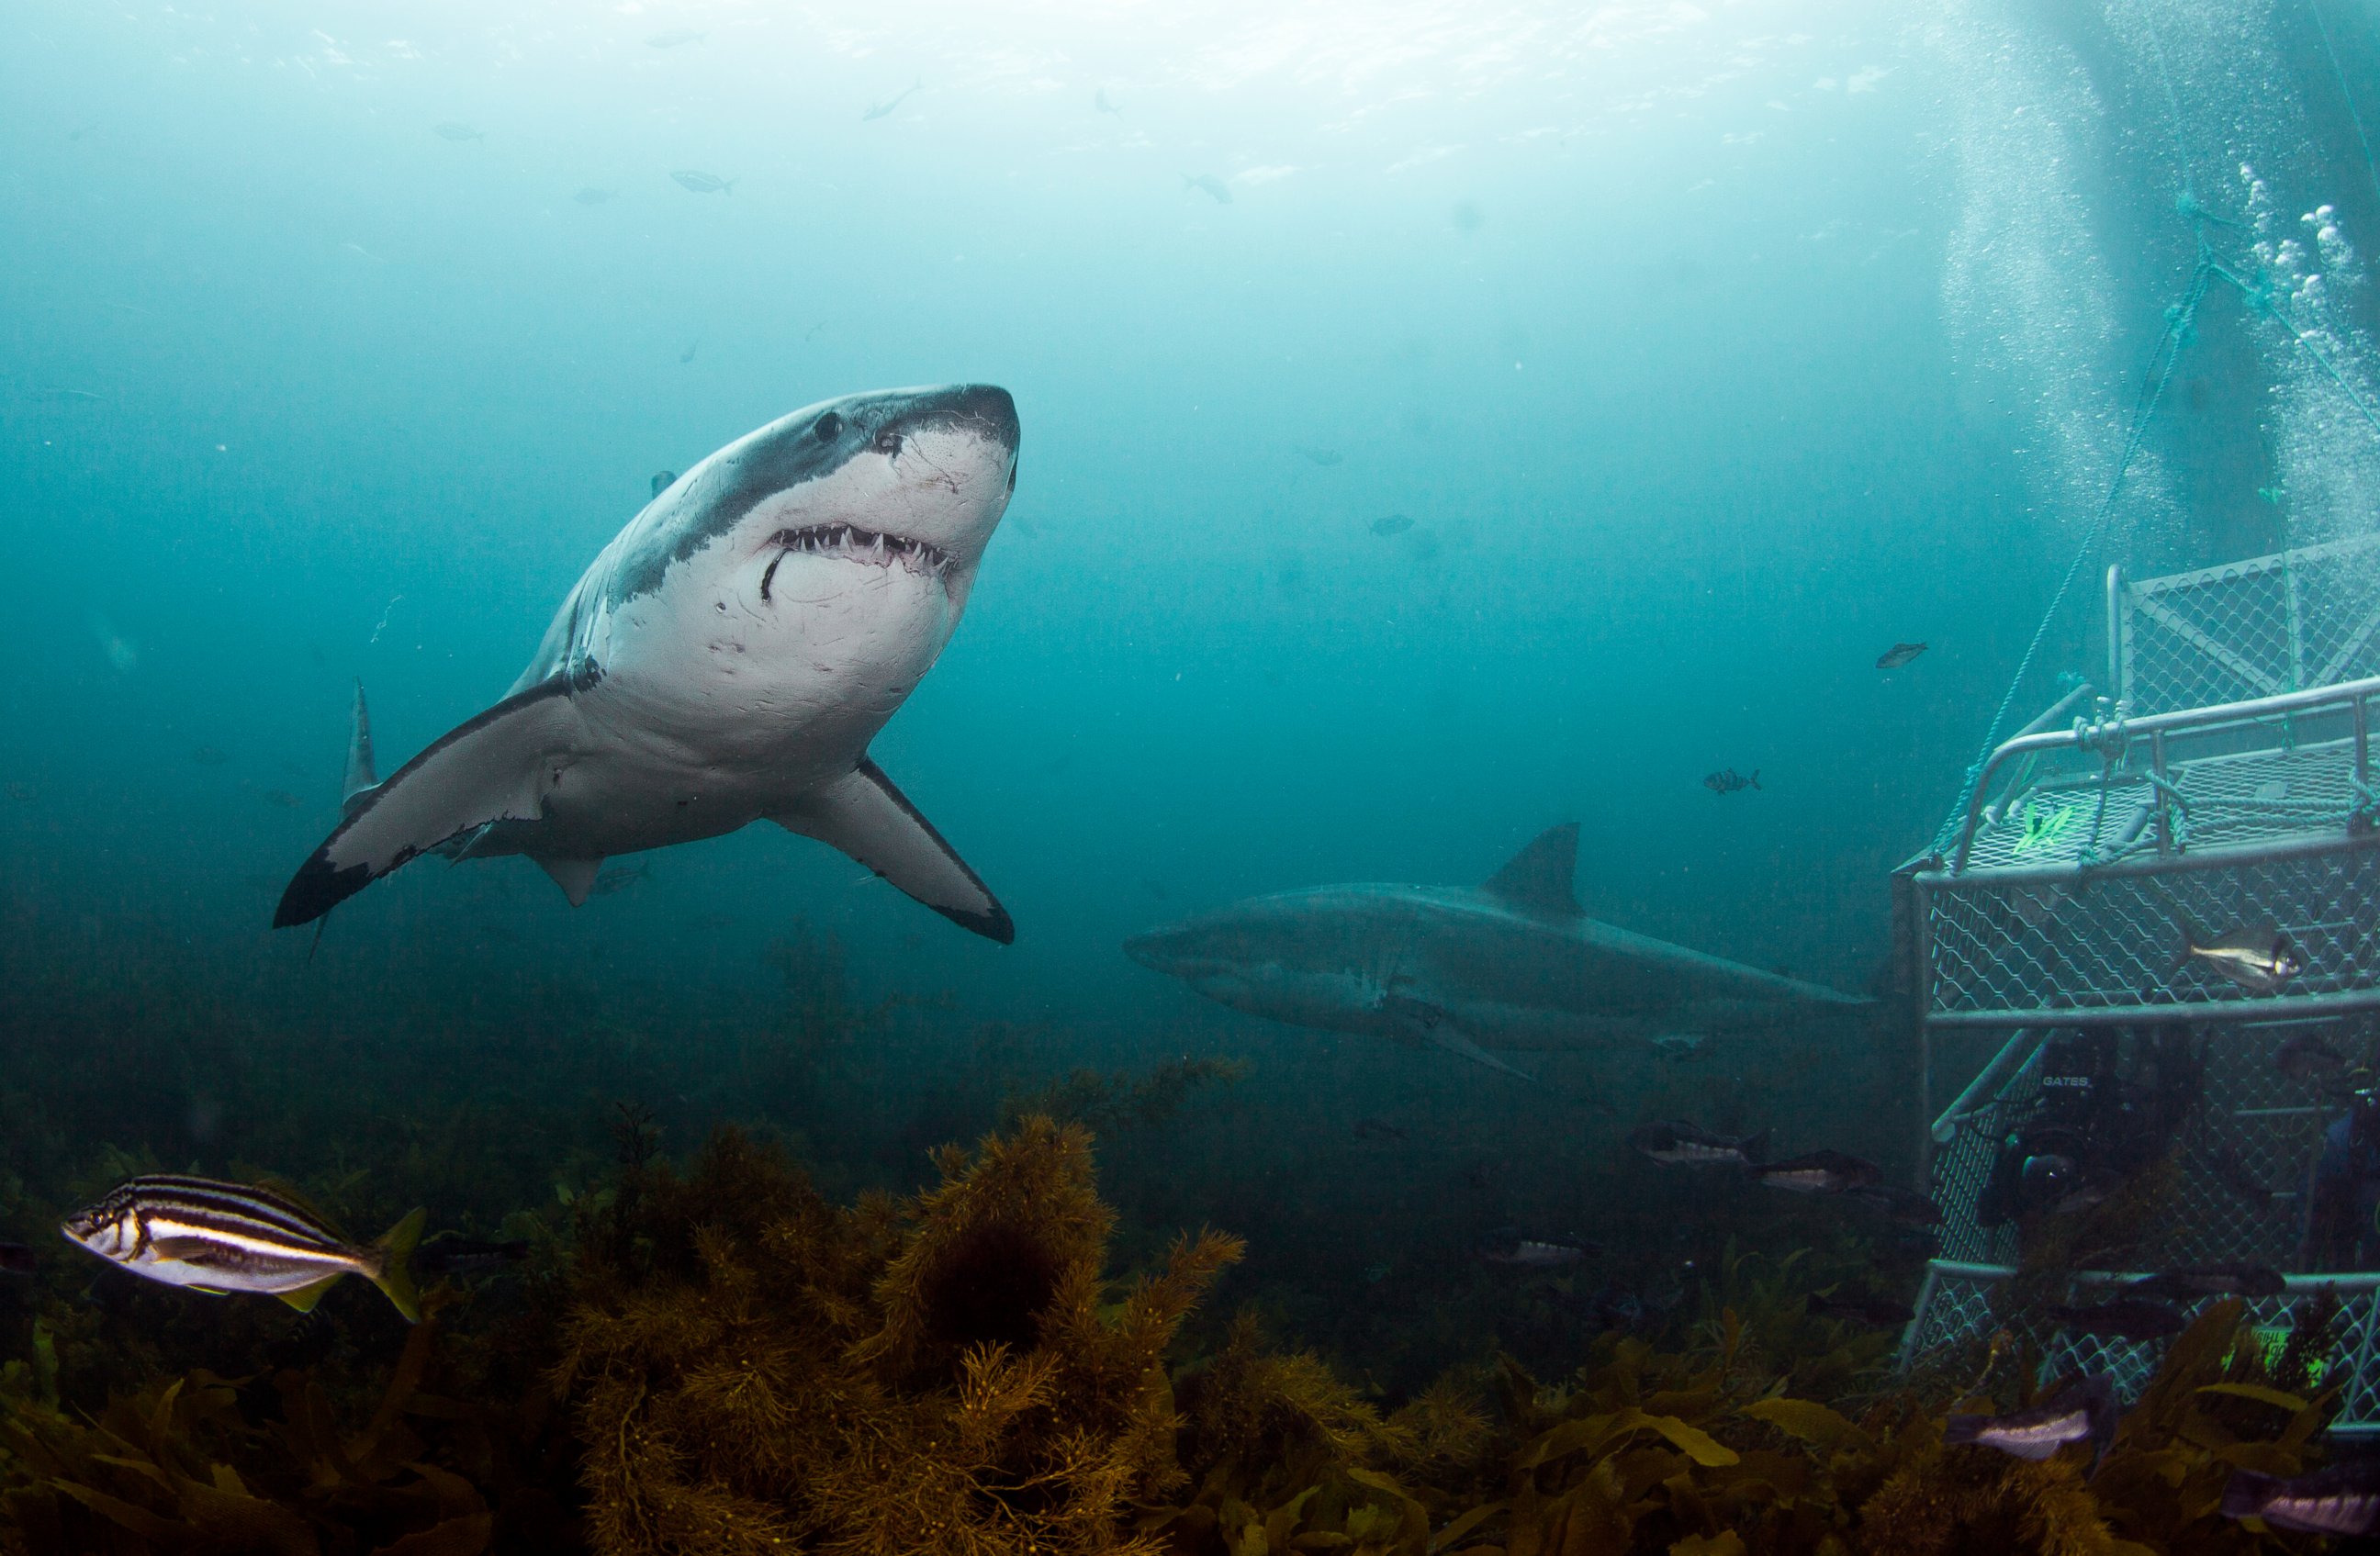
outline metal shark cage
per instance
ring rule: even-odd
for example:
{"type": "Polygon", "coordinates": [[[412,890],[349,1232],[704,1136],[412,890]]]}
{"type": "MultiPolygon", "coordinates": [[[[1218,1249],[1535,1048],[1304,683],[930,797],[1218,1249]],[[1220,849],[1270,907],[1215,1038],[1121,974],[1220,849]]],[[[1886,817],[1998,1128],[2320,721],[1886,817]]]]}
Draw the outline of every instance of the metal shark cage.
{"type": "Polygon", "coordinates": [[[2079,684],[1985,761],[1949,841],[1896,873],[1896,918],[1905,983],[1915,994],[1927,1176],[1946,1220],[1900,1356],[1903,1368],[1960,1361],[2000,1330],[2035,1347],[2046,1376],[2070,1369],[2110,1370],[2128,1397],[2154,1369],[2160,1347],[2056,1329],[2010,1287],[2022,1262],[2018,1224],[1980,1211],[2003,1149],[2067,1080],[2058,1056],[2086,1044],[2121,1067],[2182,1052],[2199,1083],[2158,1142],[2164,1188],[2131,1236],[2132,1270],[2078,1271],[2054,1300],[2092,1301],[2139,1273],[2180,1265],[2248,1260],[2288,1273],[2286,1294],[2249,1304],[2265,1344],[2285,1341],[2302,1297],[2326,1286],[2340,1299],[2325,1380],[2341,1391],[2335,1431],[2380,1434],[2380,1273],[2301,1270],[2305,1184],[2325,1127],[2345,1110],[2336,1084],[2286,1075],[2274,1062],[2285,1043],[2305,1033],[2362,1064],[2380,1051],[2380,837],[2372,776],[2372,723],[2380,691],[2380,536],[2134,582],[2112,568],[2107,581],[2107,692],[2079,684]],[[2240,986],[2179,955],[2182,926],[2277,925],[2303,968],[2268,994],[2240,986]],[[1936,1093],[1937,1064],[1968,1073],[1973,1076],[1946,1105],[1936,1093]]]}

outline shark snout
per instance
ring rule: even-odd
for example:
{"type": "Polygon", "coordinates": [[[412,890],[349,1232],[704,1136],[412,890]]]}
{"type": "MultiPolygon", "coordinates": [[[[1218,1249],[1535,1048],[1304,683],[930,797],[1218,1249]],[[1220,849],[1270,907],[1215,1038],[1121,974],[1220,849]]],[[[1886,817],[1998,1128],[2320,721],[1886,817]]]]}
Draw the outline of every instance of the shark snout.
{"type": "Polygon", "coordinates": [[[1171,974],[1177,971],[1177,959],[1169,944],[1170,937],[1162,932],[1152,932],[1129,936],[1122,943],[1124,954],[1138,964],[1158,971],[1171,974]]]}
{"type": "Polygon", "coordinates": [[[1126,938],[1122,948],[1131,959],[1150,970],[1196,983],[1233,970],[1230,958],[1218,955],[1211,947],[1201,944],[1197,935],[1178,926],[1150,931],[1126,938]]]}
{"type": "Polygon", "coordinates": [[[1020,423],[1013,397],[1005,389],[987,384],[949,385],[919,392],[899,420],[898,430],[909,432],[945,428],[965,431],[995,444],[1013,457],[1020,444],[1020,423]]]}

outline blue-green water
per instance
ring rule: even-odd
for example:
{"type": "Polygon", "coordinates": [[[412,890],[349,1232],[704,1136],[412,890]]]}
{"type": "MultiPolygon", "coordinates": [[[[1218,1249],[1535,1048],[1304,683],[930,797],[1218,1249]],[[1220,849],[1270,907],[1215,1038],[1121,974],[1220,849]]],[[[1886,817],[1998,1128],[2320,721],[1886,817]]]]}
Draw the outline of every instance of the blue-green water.
{"type": "MultiPolygon", "coordinates": [[[[1928,842],[2105,500],[2159,334],[2204,242],[2275,291],[2369,404],[2380,193],[2355,115],[2380,115],[2380,29],[2368,6],[2245,4],[1575,6],[896,6],[856,13],[721,5],[91,6],[32,0],[0,17],[0,653],[1,1232],[29,1241],[125,1161],[364,1181],[358,1199],[487,1230],[602,1162],[613,1104],[650,1106],[676,1147],[733,1118],[784,1133],[835,1190],[917,1180],[926,1152],[1064,1071],[1230,1056],[1249,1072],[1107,1142],[1102,1164],[1138,1247],[1206,1221],[1255,1239],[1242,1279],[1341,1355],[1412,1370],[1505,1321],[1465,1261],[1481,1231],[1510,1223],[1598,1236],[1648,1288],[1761,1218],[1633,1176],[1617,1141],[1637,1119],[1677,1115],[1906,1163],[1916,1121],[1904,1038],[1886,1017],[1672,1063],[1636,1047],[1544,1056],[1534,1086],[1438,1053],[1257,1022],[1124,959],[1125,935],[1251,894],[1342,880],[1475,884],[1549,824],[1580,822],[1579,902],[1624,927],[1857,993],[1886,987],[1889,868],[1928,842]],[[1013,947],[972,939],[820,845],[764,827],[653,855],[648,877],[575,910],[525,861],[419,862],[340,909],[321,942],[266,927],[284,884],[336,822],[352,685],[370,691],[384,770],[502,694],[579,571],[646,500],[650,481],[802,404],[871,387],[974,380],[1012,391],[1024,428],[1018,485],[953,642],[873,752],[1015,916],[1013,947]],[[1716,796],[1702,775],[1731,766],[1762,786],[1716,796]],[[1900,640],[1931,646],[1894,673],[1873,661],[1900,640]],[[816,1014],[832,966],[854,1010],[816,1014]]],[[[2115,504],[2010,705],[2019,721],[2103,661],[2092,605],[2107,561],[2168,572],[2368,527],[2380,468],[2372,430],[2287,335],[2225,290],[2207,302],[2115,504]]]]}

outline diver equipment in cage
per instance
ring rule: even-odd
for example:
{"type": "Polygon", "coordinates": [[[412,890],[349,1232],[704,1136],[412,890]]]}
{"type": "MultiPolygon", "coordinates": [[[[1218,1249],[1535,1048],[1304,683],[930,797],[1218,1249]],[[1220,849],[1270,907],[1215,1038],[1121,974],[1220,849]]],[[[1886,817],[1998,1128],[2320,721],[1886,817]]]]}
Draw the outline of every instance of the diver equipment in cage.
{"type": "Polygon", "coordinates": [[[2204,1099],[2204,1056],[2183,1030],[2171,1028],[2070,1031],[2053,1038],[2044,1046],[2037,1095],[2003,1137],[1974,1209],[1977,1225],[1991,1229],[2041,1212],[2072,1215],[2097,1208],[2143,1167],[2166,1153],[2182,1123],[2204,1099]],[[2133,1049],[2131,1076],[2119,1062],[2127,1032],[2133,1049]]]}
{"type": "Polygon", "coordinates": [[[2368,1086],[2348,1094],[2345,1112],[2327,1122],[2306,1186],[2306,1209],[2299,1261],[2313,1269],[2367,1268],[2380,1248],[2380,1090],[2368,1086]]]}

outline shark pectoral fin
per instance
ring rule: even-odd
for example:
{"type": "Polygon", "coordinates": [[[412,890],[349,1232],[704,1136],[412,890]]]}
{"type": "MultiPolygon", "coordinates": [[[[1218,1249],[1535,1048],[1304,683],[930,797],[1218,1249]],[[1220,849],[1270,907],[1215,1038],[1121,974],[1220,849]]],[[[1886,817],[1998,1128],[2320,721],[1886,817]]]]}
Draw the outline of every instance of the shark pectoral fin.
{"type": "Polygon", "coordinates": [[[1426,1029],[1427,1040],[1444,1049],[1488,1067],[1526,1080],[1535,1081],[1536,1078],[1498,1058],[1461,1033],[1450,1021],[1440,1020],[1426,1029]]]}
{"type": "Polygon", "coordinates": [[[276,928],[310,923],[367,885],[448,839],[497,820],[533,820],[540,814],[552,774],[548,758],[572,746],[579,727],[567,675],[558,674],[502,701],[443,736],[377,787],[357,797],[353,809],[293,877],[278,904],[273,922],[276,928]]]}
{"type": "Polygon", "coordinates": [[[804,797],[789,811],[771,817],[785,828],[831,845],[870,869],[906,894],[971,931],[1004,945],[1014,941],[1014,921],[978,876],[872,761],[864,756],[854,773],[804,797]]]}
{"type": "Polygon", "coordinates": [[[584,905],[603,862],[602,858],[580,859],[558,859],[532,855],[536,862],[563,890],[571,906],[575,908],[584,905]]]}

